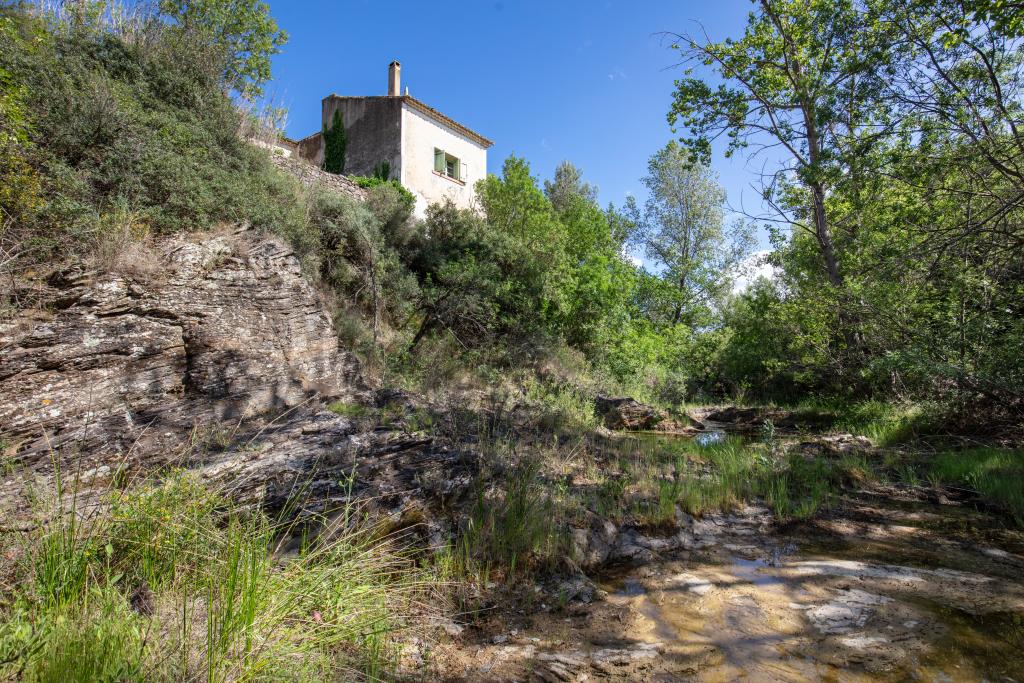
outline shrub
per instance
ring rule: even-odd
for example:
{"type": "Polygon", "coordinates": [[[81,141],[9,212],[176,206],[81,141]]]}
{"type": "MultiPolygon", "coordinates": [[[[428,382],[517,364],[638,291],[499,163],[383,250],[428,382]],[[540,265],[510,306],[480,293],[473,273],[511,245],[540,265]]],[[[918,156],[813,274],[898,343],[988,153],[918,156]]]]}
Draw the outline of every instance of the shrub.
{"type": "Polygon", "coordinates": [[[9,7],[0,10],[4,31],[0,70],[7,91],[24,94],[18,107],[37,153],[31,156],[32,173],[39,178],[39,201],[18,215],[20,236],[35,259],[81,255],[93,248],[116,214],[129,214],[144,231],[159,235],[184,230],[206,229],[218,222],[247,222],[257,227],[280,229],[302,218],[294,181],[284,180],[264,151],[255,149],[237,135],[243,119],[221,87],[221,73],[212,48],[198,36],[185,35],[158,24],[147,24],[130,36],[115,34],[111,28],[66,20],[56,15],[9,7]]]}
{"type": "Polygon", "coordinates": [[[324,143],[324,156],[323,169],[331,173],[340,174],[344,172],[347,143],[347,136],[341,111],[339,109],[334,111],[333,117],[329,128],[325,125],[322,132],[322,136],[324,143]]]}
{"type": "Polygon", "coordinates": [[[530,460],[513,467],[502,479],[503,491],[490,498],[481,489],[470,517],[456,544],[456,566],[460,571],[486,576],[494,569],[511,578],[521,572],[540,567],[553,566],[564,561],[567,539],[552,496],[543,484],[538,461],[530,460]]]}
{"type": "MultiPolygon", "coordinates": [[[[382,171],[375,170],[375,175],[371,176],[351,176],[350,178],[362,188],[369,189],[384,186],[388,186],[394,188],[398,193],[408,204],[411,209],[415,204],[415,196],[397,180],[384,176],[382,171]]],[[[390,168],[386,171],[390,176],[390,168]]]]}
{"type": "Polygon", "coordinates": [[[261,680],[270,671],[275,680],[324,680],[350,676],[356,669],[375,679],[382,678],[397,650],[391,636],[415,604],[420,604],[434,585],[430,576],[419,571],[393,538],[382,537],[379,531],[346,523],[357,516],[347,514],[328,527],[327,517],[309,520],[315,532],[295,554],[277,554],[278,541],[294,531],[288,520],[274,521],[261,511],[241,508],[188,475],[174,474],[162,483],[140,483],[82,522],[77,510],[57,504],[39,514],[49,523],[3,547],[2,559],[17,558],[11,571],[19,577],[0,598],[0,677],[42,681],[187,680],[261,680]]]}

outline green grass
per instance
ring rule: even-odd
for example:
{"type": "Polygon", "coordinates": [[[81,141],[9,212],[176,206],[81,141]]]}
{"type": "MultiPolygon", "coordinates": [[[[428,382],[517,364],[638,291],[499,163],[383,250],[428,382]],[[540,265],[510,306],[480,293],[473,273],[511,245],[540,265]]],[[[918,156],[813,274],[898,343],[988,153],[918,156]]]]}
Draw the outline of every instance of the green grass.
{"type": "Polygon", "coordinates": [[[528,377],[524,384],[526,399],[535,405],[540,428],[550,431],[569,430],[578,432],[595,428],[598,424],[592,397],[584,392],[567,387],[559,386],[528,377]]]}
{"type": "Polygon", "coordinates": [[[366,417],[374,413],[373,409],[361,404],[339,401],[329,404],[328,409],[332,412],[339,415],[355,419],[366,417]]]}
{"type": "Polygon", "coordinates": [[[620,454],[618,461],[624,475],[612,485],[606,482],[599,486],[594,500],[596,512],[601,513],[620,501],[634,521],[644,526],[663,527],[674,522],[677,506],[686,513],[699,516],[716,511],[729,511],[744,503],[763,500],[780,519],[807,519],[831,504],[837,491],[845,482],[874,476],[864,458],[850,457],[838,459],[806,459],[800,454],[784,455],[772,436],[771,443],[750,442],[738,437],[729,437],[720,442],[703,446],[690,439],[642,439],[625,446],[630,452],[620,454]]]}
{"type": "MultiPolygon", "coordinates": [[[[732,437],[704,447],[692,440],[658,438],[625,440],[616,458],[622,477],[605,479],[591,497],[593,511],[606,516],[618,505],[623,511],[618,517],[631,517],[640,524],[657,527],[672,521],[675,505],[691,515],[731,509],[744,502],[764,501],[779,519],[808,519],[831,506],[843,487],[856,487],[875,480],[887,479],[911,486],[954,486],[975,492],[984,501],[1005,511],[1019,524],[1024,526],[1024,449],[977,448],[926,455],[903,451],[885,451],[880,458],[861,453],[832,457],[806,457],[798,452],[786,454],[775,434],[764,433],[760,442],[732,437]]],[[[920,413],[912,409],[897,409],[885,404],[862,404],[834,422],[844,431],[871,435],[878,442],[904,434],[920,413]]]]}
{"type": "Polygon", "coordinates": [[[603,517],[619,520],[623,511],[623,499],[629,480],[623,476],[604,477],[595,489],[594,498],[591,504],[595,511],[603,517]]]}
{"type": "Polygon", "coordinates": [[[380,538],[374,529],[356,530],[340,523],[324,527],[297,552],[282,554],[277,548],[293,529],[257,511],[237,507],[190,476],[178,473],[159,483],[149,483],[111,494],[112,501],[99,512],[84,515],[68,492],[40,514],[48,520],[34,531],[0,537],[0,679],[19,678],[32,681],[272,680],[377,679],[387,675],[398,654],[394,633],[406,622],[408,614],[437,590],[436,580],[402,551],[394,538],[380,538]]]}
{"type": "Polygon", "coordinates": [[[488,492],[482,489],[478,490],[476,502],[455,544],[451,565],[457,575],[467,575],[485,578],[497,573],[507,579],[536,569],[553,567],[564,561],[567,545],[564,516],[549,486],[542,481],[538,460],[528,460],[509,469],[503,477],[500,490],[488,492]]]}
{"type": "Polygon", "coordinates": [[[974,448],[957,451],[941,452],[929,458],[924,465],[924,473],[929,482],[966,488],[975,491],[984,499],[1002,508],[1011,515],[1018,525],[1024,526],[1024,449],[974,448]]]}
{"type": "Polygon", "coordinates": [[[928,426],[927,412],[919,405],[893,403],[881,401],[862,401],[858,402],[838,401],[808,400],[797,405],[794,409],[795,417],[806,419],[824,429],[836,432],[844,432],[866,437],[879,446],[891,446],[909,441],[928,426]]]}

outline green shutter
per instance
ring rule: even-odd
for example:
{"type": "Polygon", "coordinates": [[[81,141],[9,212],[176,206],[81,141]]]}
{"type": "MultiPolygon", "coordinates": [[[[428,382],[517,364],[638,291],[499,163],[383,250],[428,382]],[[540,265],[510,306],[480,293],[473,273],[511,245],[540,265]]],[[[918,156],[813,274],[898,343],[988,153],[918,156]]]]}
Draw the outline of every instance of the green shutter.
{"type": "Polygon", "coordinates": [[[434,169],[435,171],[443,174],[445,170],[445,155],[443,151],[435,148],[434,153],[434,169]]]}

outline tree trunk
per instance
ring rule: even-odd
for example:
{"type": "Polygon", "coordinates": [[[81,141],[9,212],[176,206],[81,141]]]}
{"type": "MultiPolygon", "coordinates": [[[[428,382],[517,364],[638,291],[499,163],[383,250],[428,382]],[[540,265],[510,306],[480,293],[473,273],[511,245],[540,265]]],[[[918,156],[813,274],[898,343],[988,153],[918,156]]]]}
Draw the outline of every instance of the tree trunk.
{"type": "Polygon", "coordinates": [[[818,182],[811,185],[813,208],[813,214],[816,236],[825,262],[826,272],[830,283],[840,289],[844,283],[843,275],[840,270],[830,229],[827,222],[825,207],[824,189],[818,182]]]}
{"type": "Polygon", "coordinates": [[[432,313],[427,313],[423,320],[408,349],[408,353],[412,353],[416,348],[422,339],[432,330],[435,325],[435,319],[432,313]]]}

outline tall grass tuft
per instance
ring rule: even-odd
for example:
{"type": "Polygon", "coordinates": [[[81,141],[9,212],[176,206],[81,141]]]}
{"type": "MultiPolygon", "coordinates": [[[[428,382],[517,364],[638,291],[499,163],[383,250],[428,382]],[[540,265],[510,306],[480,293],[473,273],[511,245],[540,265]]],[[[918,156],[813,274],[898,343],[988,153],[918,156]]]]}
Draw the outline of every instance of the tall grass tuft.
{"type": "Polygon", "coordinates": [[[563,522],[554,498],[541,478],[539,461],[528,460],[512,468],[504,479],[503,490],[489,496],[481,489],[465,527],[456,542],[453,570],[458,573],[487,577],[493,571],[499,571],[507,577],[513,577],[524,570],[546,566],[553,566],[564,559],[567,543],[563,522]]]}
{"type": "Polygon", "coordinates": [[[925,465],[929,481],[972,490],[990,502],[1002,508],[1013,518],[1017,525],[1024,527],[1024,449],[974,448],[962,450],[941,452],[930,458],[925,465]]]}
{"type": "Polygon", "coordinates": [[[259,680],[380,679],[393,668],[400,648],[395,634],[406,625],[410,613],[424,611],[437,591],[436,579],[417,566],[399,539],[349,523],[358,515],[339,515],[336,522],[322,518],[297,552],[281,552],[294,528],[287,520],[274,520],[261,511],[241,508],[186,473],[172,473],[160,482],[148,482],[110,494],[86,516],[58,495],[35,531],[2,537],[0,577],[10,587],[0,599],[0,680],[15,677],[41,681],[205,680],[209,682],[259,680]]]}

